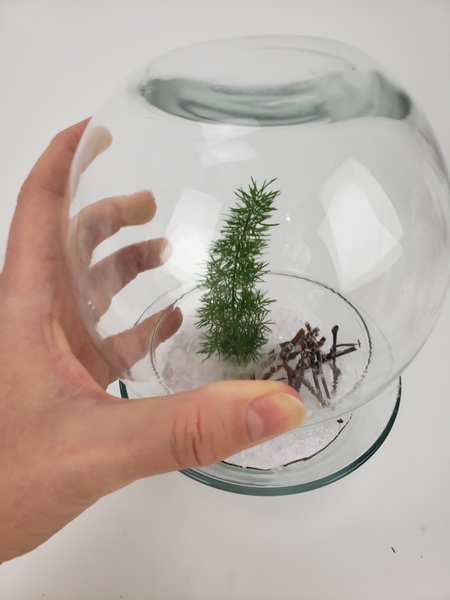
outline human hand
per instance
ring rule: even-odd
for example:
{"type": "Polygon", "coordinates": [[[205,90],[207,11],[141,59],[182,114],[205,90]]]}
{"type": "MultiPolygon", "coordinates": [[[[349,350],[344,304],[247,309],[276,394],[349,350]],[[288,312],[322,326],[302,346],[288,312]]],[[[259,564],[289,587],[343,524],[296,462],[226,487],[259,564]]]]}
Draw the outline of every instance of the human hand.
{"type": "MultiPolygon", "coordinates": [[[[70,267],[78,301],[77,308],[82,314],[84,323],[88,324],[91,336],[95,336],[95,345],[105,362],[101,361],[94,377],[104,386],[118,378],[128,375],[135,363],[149,353],[150,340],[155,331],[155,347],[173,335],[181,325],[182,317],[180,309],[169,306],[132,327],[105,338],[98,333],[98,321],[108,311],[115,296],[141,272],[158,267],[165,263],[172,253],[172,246],[166,238],[152,239],[127,245],[109,254],[104,258],[93,263],[93,252],[101,243],[124,227],[142,225],[152,220],[156,212],[156,203],[151,191],[141,191],[130,195],[106,198],[86,206],[70,219],[66,234],[70,241],[66,249],[66,261],[70,267]],[[106,363],[110,368],[105,371],[106,363]]],[[[78,183],[80,175],[98,154],[111,144],[112,138],[108,130],[102,127],[91,127],[81,155],[82,163],[78,160],[71,178],[73,187],[78,183]]],[[[88,364],[91,371],[98,356],[92,356],[92,345],[89,339],[84,347],[90,349],[87,358],[79,354],[78,358],[84,364],[88,364]]]]}
{"type": "MultiPolygon", "coordinates": [[[[74,152],[87,123],[83,122],[58,134],[32,170],[20,193],[10,233],[4,269],[0,276],[0,455],[0,562],[22,554],[39,545],[101,497],[137,479],[159,473],[214,463],[244,449],[296,427],[304,420],[305,412],[296,392],[283,383],[264,381],[222,382],[195,390],[169,396],[128,401],[110,395],[104,389],[112,377],[109,369],[90,341],[72,299],[65,261],[62,227],[63,197],[74,152]]],[[[179,325],[180,315],[175,313],[165,335],[170,335],[179,325]]],[[[147,194],[147,212],[143,218],[151,219],[152,203],[147,194]]],[[[161,255],[161,248],[155,248],[154,258],[161,255]]],[[[146,331],[136,339],[145,339],[146,331]]]]}

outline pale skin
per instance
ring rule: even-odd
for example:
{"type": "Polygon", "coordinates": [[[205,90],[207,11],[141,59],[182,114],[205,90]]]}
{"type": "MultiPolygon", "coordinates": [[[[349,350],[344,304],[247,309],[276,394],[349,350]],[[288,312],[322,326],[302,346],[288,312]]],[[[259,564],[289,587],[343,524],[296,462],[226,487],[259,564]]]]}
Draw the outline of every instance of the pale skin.
{"type": "MultiPolygon", "coordinates": [[[[40,158],[22,187],[11,227],[4,268],[0,276],[0,528],[0,562],[19,556],[37,547],[103,496],[143,477],[216,462],[233,454],[298,426],[305,419],[305,410],[297,393],[285,384],[267,381],[223,382],[176,395],[127,401],[105,392],[107,385],[129,365],[122,362],[113,369],[106,364],[89,340],[70,293],[62,234],[63,200],[73,156],[86,125],[85,121],[58,134],[40,158]]],[[[125,274],[110,293],[116,293],[142,270],[158,267],[164,261],[168,243],[163,240],[153,240],[143,248],[133,248],[129,251],[136,254],[132,273],[125,274]]],[[[150,319],[140,330],[109,341],[112,347],[125,348],[123,354],[130,362],[141,357],[152,323],[150,319]]],[[[150,192],[131,196],[136,208],[134,222],[146,222],[153,217],[156,204],[150,192]]],[[[119,216],[117,227],[127,224],[126,200],[112,199],[111,203],[119,216]]],[[[174,310],[161,341],[177,330],[182,316],[174,310]]],[[[98,298],[99,311],[106,311],[110,300],[98,298]]],[[[103,149],[99,146],[90,159],[103,149]]]]}

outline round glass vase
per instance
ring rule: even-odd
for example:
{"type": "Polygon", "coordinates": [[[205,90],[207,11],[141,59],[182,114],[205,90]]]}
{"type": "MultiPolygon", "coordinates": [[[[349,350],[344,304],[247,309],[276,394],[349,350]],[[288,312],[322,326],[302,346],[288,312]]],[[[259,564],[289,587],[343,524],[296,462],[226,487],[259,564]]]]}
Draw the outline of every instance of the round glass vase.
{"type": "Polygon", "coordinates": [[[296,36],[267,36],[206,42],[178,50],[157,58],[137,71],[113,93],[88,126],[73,162],[67,210],[67,255],[76,299],[91,339],[111,369],[120,379],[123,396],[144,397],[174,393],[222,379],[281,379],[299,389],[307,409],[307,421],[297,431],[266,446],[230,458],[220,464],[186,472],[201,482],[234,492],[271,495],[298,492],[329,483],[361,465],[382,443],[394,422],[400,399],[399,376],[425,342],[440,312],[449,280],[449,179],[429,123],[406,91],[365,54],[339,42],[296,36]],[[231,362],[199,354],[204,333],[197,325],[203,290],[199,288],[214,243],[223,236],[228,218],[242,191],[269,181],[276,195],[270,235],[263,257],[267,269],[258,289],[270,299],[270,333],[257,361],[242,369],[231,362]]]}

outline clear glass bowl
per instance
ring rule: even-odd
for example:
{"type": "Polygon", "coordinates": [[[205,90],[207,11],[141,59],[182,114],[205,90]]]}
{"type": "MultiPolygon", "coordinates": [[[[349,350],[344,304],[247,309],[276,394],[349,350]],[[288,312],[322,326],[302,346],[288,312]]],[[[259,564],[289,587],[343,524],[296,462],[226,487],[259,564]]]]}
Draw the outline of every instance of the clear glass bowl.
{"type": "Polygon", "coordinates": [[[205,371],[197,351],[200,333],[195,325],[201,294],[197,287],[212,242],[218,238],[238,188],[246,189],[252,178],[259,183],[276,178],[274,185],[279,192],[269,246],[265,255],[269,272],[262,286],[274,301],[271,307],[272,332],[259,369],[250,376],[262,376],[270,367],[268,356],[275,346],[292,338],[307,321],[325,336],[323,378],[317,385],[311,373],[302,390],[309,415],[302,431],[313,431],[345,419],[344,428],[323,446],[320,460],[327,468],[307,469],[305,460],[274,468],[263,483],[258,469],[227,465],[202,470],[198,479],[223,488],[229,479],[231,488],[300,491],[345,472],[385,436],[399,405],[398,378],[426,340],[440,312],[449,280],[449,185],[447,173],[429,123],[406,91],[368,56],[344,44],[328,40],[295,36],[269,36],[223,40],[193,45],[159,57],[137,71],[113,93],[89,124],[74,159],[68,201],[67,257],[76,296],[90,336],[114,373],[124,381],[129,393],[140,397],[172,393],[217,379],[249,376],[213,358],[205,371]],[[334,365],[333,329],[339,327],[340,358],[334,365]],[[225,484],[217,484],[216,469],[220,471],[225,484]],[[341,373],[338,383],[333,379],[336,365],[341,373]],[[289,484],[276,484],[287,472],[289,484]]]}

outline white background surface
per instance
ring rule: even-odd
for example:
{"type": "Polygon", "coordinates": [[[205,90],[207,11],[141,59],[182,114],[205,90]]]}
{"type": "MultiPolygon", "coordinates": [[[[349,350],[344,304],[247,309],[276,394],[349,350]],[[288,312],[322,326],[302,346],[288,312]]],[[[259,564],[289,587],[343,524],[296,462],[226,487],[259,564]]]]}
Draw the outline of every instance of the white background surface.
{"type": "MultiPolygon", "coordinates": [[[[140,481],[102,500],[36,551],[0,566],[0,600],[145,600],[213,600],[217,599],[274,600],[449,600],[450,590],[450,305],[448,301],[435,332],[403,378],[404,392],[400,414],[391,435],[373,458],[355,473],[329,487],[297,496],[261,498],[239,496],[210,489],[175,473],[140,481]]],[[[0,0],[0,258],[3,254],[17,191],[29,170],[51,137],[59,130],[92,114],[117,83],[137,66],[156,55],[184,44],[218,37],[270,33],[304,34],[334,38],[360,47],[390,69],[424,109],[439,139],[447,164],[450,164],[450,1],[429,0],[150,0],[144,1],[0,0]]]]}

